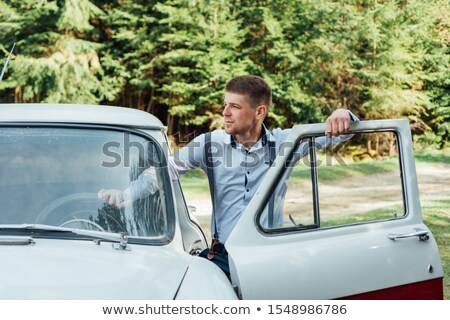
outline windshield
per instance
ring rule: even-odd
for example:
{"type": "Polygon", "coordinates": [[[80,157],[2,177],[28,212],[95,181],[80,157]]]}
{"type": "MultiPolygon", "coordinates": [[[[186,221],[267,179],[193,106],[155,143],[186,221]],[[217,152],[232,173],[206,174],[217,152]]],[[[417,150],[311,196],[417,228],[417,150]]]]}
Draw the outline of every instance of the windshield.
{"type": "Polygon", "coordinates": [[[163,159],[163,153],[158,144],[149,138],[128,132],[90,128],[56,127],[0,127],[0,209],[0,225],[8,225],[35,224],[127,234],[131,242],[134,238],[140,242],[162,242],[171,237],[173,226],[173,218],[168,207],[169,182],[163,159]],[[101,190],[112,190],[127,200],[121,204],[115,203],[110,204],[101,197],[101,190]],[[141,191],[132,190],[131,185],[135,187],[139,183],[141,191]]]}

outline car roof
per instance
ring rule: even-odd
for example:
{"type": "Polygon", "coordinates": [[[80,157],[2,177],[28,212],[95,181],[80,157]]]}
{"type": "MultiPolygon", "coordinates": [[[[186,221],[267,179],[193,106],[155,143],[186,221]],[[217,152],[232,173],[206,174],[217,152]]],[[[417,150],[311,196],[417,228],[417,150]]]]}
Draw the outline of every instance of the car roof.
{"type": "Polygon", "coordinates": [[[6,122],[61,123],[96,124],[132,127],[139,128],[164,130],[165,127],[160,120],[151,114],[140,110],[128,108],[112,106],[89,105],[73,104],[0,104],[0,122],[6,122]]]}

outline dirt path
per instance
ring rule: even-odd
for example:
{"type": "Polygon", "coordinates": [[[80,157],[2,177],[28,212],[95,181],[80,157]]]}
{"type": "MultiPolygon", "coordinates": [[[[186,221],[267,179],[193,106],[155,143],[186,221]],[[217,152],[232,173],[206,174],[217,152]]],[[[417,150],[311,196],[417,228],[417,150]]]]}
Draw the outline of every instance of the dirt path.
{"type": "Polygon", "coordinates": [[[422,165],[417,167],[417,172],[419,187],[421,201],[450,198],[450,163],[445,165],[435,166],[426,166],[422,165]]]}
{"type": "MultiPolygon", "coordinates": [[[[397,176],[387,173],[364,177],[364,185],[368,186],[377,185],[376,180],[382,179],[386,187],[375,190],[368,188],[362,187],[361,183],[355,183],[355,180],[341,181],[339,185],[334,184],[322,185],[323,192],[327,193],[326,201],[321,201],[321,208],[331,216],[338,215],[342,210],[336,210],[336,203],[349,202],[348,195],[352,195],[350,201],[352,205],[347,207],[344,211],[348,214],[356,212],[363,212],[369,210],[401,203],[401,196],[399,196],[399,190],[393,190],[392,186],[399,185],[397,176]],[[344,199],[342,195],[347,195],[344,199]]],[[[420,198],[422,202],[431,200],[446,199],[450,199],[450,164],[432,165],[422,164],[417,166],[417,175],[419,186],[420,198]]],[[[209,197],[197,198],[186,196],[188,204],[196,207],[196,211],[194,215],[197,219],[208,237],[210,229],[210,216],[212,208],[210,199],[209,197]]],[[[297,197],[294,205],[298,207],[305,201],[302,197],[297,197]]]]}

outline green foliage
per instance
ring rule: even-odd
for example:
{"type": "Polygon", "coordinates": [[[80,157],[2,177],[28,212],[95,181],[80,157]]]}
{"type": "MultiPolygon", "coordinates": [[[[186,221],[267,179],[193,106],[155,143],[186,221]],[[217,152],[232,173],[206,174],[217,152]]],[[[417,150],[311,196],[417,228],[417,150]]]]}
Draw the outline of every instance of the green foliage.
{"type": "MultiPolygon", "coordinates": [[[[160,55],[158,69],[164,74],[159,91],[163,96],[158,100],[167,106],[169,116],[177,116],[179,125],[187,125],[206,126],[212,128],[217,127],[217,122],[212,122],[208,125],[209,118],[220,116],[223,88],[227,80],[234,75],[245,73],[245,66],[250,62],[244,57],[240,56],[239,47],[244,39],[245,28],[230,7],[221,1],[190,1],[182,0],[156,4],[155,9],[161,13],[162,18],[159,22],[163,32],[158,39],[159,43],[166,51],[160,55]],[[179,111],[183,106],[188,106],[184,113],[179,111]]],[[[175,131],[168,119],[169,131],[175,131]]]]}
{"type": "Polygon", "coordinates": [[[15,101],[34,102],[75,103],[98,103],[104,99],[113,100],[118,89],[111,79],[115,76],[105,74],[100,62],[99,53],[104,45],[95,40],[95,33],[88,33],[96,27],[91,22],[92,18],[100,19],[104,13],[92,3],[86,0],[80,1],[71,0],[65,1],[60,1],[28,0],[30,1],[4,1],[0,2],[10,15],[2,15],[2,23],[9,23],[10,27],[5,34],[3,46],[13,42],[17,42],[16,51],[10,65],[11,75],[7,81],[9,87],[15,86],[15,101]]]}
{"type": "Polygon", "coordinates": [[[350,108],[363,119],[408,117],[411,121],[414,135],[424,135],[419,141],[431,141],[441,148],[447,145],[450,138],[449,5],[446,0],[373,1],[299,0],[236,1],[232,6],[221,0],[132,0],[128,1],[74,0],[0,0],[0,27],[2,31],[0,46],[5,58],[0,61],[1,68],[14,41],[17,45],[10,67],[0,87],[0,100],[115,104],[145,110],[158,116],[168,127],[169,136],[178,133],[179,142],[192,133],[221,127],[223,88],[231,77],[244,74],[254,74],[264,77],[273,88],[273,105],[266,121],[269,127],[287,127],[297,124],[323,121],[335,108],[350,108]]]}
{"type": "Polygon", "coordinates": [[[94,27],[89,20],[92,17],[96,17],[100,18],[104,16],[103,10],[101,10],[90,1],[86,0],[66,0],[63,5],[61,9],[60,8],[61,13],[57,22],[58,30],[68,32],[86,32],[92,30],[94,27]]]}

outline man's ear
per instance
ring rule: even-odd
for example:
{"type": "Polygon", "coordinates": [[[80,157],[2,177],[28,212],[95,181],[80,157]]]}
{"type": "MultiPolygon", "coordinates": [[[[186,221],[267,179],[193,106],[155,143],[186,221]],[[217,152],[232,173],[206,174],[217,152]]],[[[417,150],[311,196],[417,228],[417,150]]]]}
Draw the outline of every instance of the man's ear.
{"type": "Polygon", "coordinates": [[[262,104],[263,105],[259,105],[256,110],[256,114],[258,118],[264,119],[268,112],[268,107],[266,105],[262,104]]]}

